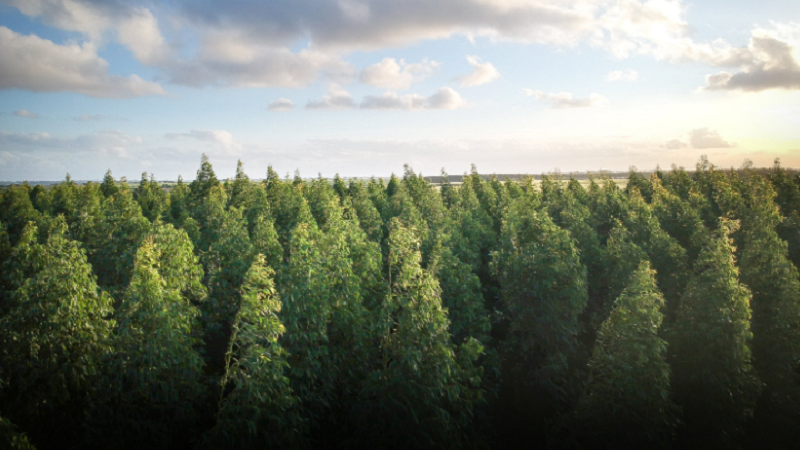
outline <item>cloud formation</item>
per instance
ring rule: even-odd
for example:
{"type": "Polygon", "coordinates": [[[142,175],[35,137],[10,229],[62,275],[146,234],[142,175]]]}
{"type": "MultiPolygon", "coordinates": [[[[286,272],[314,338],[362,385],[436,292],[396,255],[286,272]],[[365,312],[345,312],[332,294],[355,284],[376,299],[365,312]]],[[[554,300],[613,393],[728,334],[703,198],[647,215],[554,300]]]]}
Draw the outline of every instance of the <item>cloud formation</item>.
{"type": "Polygon", "coordinates": [[[728,148],[736,147],[735,145],[724,140],[717,131],[714,131],[707,128],[693,129],[689,134],[689,141],[693,149],[705,149],[728,148]]]}
{"type": "Polygon", "coordinates": [[[489,83],[500,77],[500,74],[493,64],[489,63],[490,62],[481,63],[481,58],[474,56],[467,56],[467,60],[473,68],[473,72],[467,75],[458,78],[462,87],[467,87],[480,85],[489,83]]]}
{"type": "Polygon", "coordinates": [[[630,69],[619,71],[612,71],[607,75],[606,80],[610,82],[624,81],[629,82],[637,81],[639,75],[637,71],[630,69]]]}
{"type": "Polygon", "coordinates": [[[409,94],[400,96],[395,92],[389,91],[379,96],[365,96],[360,105],[360,109],[395,110],[408,110],[439,109],[452,110],[467,106],[467,103],[460,94],[451,88],[447,87],[442,87],[435,93],[429,97],[425,97],[418,94],[409,94]]]}
{"type": "Polygon", "coordinates": [[[192,130],[187,133],[167,133],[164,137],[168,139],[178,139],[187,138],[200,141],[221,149],[227,152],[235,152],[241,148],[241,144],[235,141],[231,133],[224,130],[192,130]]]}
{"type": "Polygon", "coordinates": [[[94,97],[115,98],[126,98],[153,95],[163,95],[167,93],[159,84],[145,81],[135,74],[127,77],[108,74],[108,63],[97,55],[96,47],[92,43],[59,45],[34,35],[24,36],[0,25],[0,89],[17,88],[40,92],[52,92],[71,91],[94,97]]]}
{"type": "Polygon", "coordinates": [[[359,81],[365,84],[386,89],[397,90],[407,90],[413,82],[420,81],[428,76],[436,69],[440,66],[440,63],[423,59],[420,63],[410,64],[401,59],[399,62],[392,58],[385,58],[380,62],[372,65],[365,68],[360,74],[359,81]]]}
{"type": "Polygon", "coordinates": [[[328,95],[323,95],[321,99],[317,101],[309,101],[304,108],[311,110],[339,110],[352,109],[357,106],[350,93],[336,86],[330,86],[328,95]]]}
{"type": "Polygon", "coordinates": [[[22,109],[20,110],[14,111],[12,114],[19,117],[38,119],[40,116],[36,113],[30,111],[28,110],[22,109]]]}
{"type": "Polygon", "coordinates": [[[601,106],[607,101],[604,97],[596,93],[592,93],[588,98],[575,98],[573,94],[569,92],[549,93],[545,93],[541,91],[524,88],[523,93],[528,96],[532,96],[541,102],[547,103],[554,109],[587,108],[601,106]]]}
{"type": "Polygon", "coordinates": [[[758,29],[754,31],[748,47],[742,51],[747,56],[739,64],[741,71],[736,73],[720,72],[706,77],[706,90],[734,90],[756,92],[773,89],[800,90],[800,27],[778,26],[776,30],[770,30],[758,29]]]}
{"type": "Polygon", "coordinates": [[[268,104],[268,111],[288,111],[294,108],[294,103],[290,99],[284,98],[278,98],[268,104]]]}

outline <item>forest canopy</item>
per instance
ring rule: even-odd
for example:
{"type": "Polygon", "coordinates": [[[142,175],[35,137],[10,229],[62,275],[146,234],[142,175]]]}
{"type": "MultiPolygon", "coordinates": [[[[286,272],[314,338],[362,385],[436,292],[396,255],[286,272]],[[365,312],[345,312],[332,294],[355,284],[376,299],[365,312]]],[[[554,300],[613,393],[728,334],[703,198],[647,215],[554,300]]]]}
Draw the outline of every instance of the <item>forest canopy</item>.
{"type": "Polygon", "coordinates": [[[220,180],[204,155],[194,180],[165,187],[147,172],[135,187],[108,172],[101,183],[76,184],[70,177],[52,186],[21,184],[0,191],[0,448],[40,449],[461,448],[793,448],[800,436],[800,175],[785,168],[722,170],[703,157],[692,172],[676,167],[646,175],[632,168],[623,186],[603,174],[584,180],[558,175],[514,179],[480,176],[475,168],[455,183],[444,171],[435,185],[407,166],[401,177],[363,180],[282,178],[270,166],[263,180],[251,180],[240,161],[234,179],[220,180]]]}

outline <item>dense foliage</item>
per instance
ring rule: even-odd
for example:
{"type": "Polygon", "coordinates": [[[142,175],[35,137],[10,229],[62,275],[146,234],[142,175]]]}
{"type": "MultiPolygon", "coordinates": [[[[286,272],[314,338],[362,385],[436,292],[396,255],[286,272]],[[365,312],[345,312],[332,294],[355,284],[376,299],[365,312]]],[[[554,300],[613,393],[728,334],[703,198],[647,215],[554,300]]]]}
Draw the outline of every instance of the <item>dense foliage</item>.
{"type": "Polygon", "coordinates": [[[166,448],[194,449],[307,448],[793,448],[800,440],[800,178],[785,168],[720,170],[703,157],[692,173],[676,167],[647,176],[632,169],[625,187],[602,175],[586,183],[554,176],[505,180],[479,175],[475,168],[454,184],[445,173],[438,187],[406,167],[401,177],[367,180],[282,178],[270,167],[263,181],[250,180],[240,161],[234,179],[219,180],[205,155],[194,181],[162,186],[148,173],[134,186],[107,173],[102,183],[77,184],[70,178],[52,187],[13,186],[0,190],[0,448],[166,448]]]}

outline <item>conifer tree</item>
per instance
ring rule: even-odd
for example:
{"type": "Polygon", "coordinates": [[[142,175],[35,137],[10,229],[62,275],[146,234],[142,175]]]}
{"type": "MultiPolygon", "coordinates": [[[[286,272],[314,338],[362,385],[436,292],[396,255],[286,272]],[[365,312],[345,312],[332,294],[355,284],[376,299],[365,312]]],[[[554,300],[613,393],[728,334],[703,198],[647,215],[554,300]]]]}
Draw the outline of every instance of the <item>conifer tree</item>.
{"type": "Polygon", "coordinates": [[[39,184],[35,185],[29,195],[32,202],[37,211],[41,213],[50,213],[52,208],[52,198],[50,194],[50,191],[39,184]]]}
{"type": "Polygon", "coordinates": [[[205,326],[206,358],[209,369],[216,372],[222,369],[223,359],[232,321],[238,307],[241,287],[254,255],[253,247],[247,232],[246,224],[239,209],[234,208],[222,212],[222,219],[216,231],[220,238],[210,246],[208,253],[204,255],[208,269],[209,300],[203,304],[203,321],[205,326]]]}
{"type": "MultiPolygon", "coordinates": [[[[653,193],[652,202],[652,213],[657,217],[662,229],[675,239],[687,251],[687,258],[690,263],[696,259],[701,249],[705,227],[698,211],[688,200],[684,200],[676,194],[666,189],[659,178],[655,177],[651,179],[653,193]]],[[[693,192],[687,195],[695,198],[699,195],[693,192]]]]}
{"type": "Polygon", "coordinates": [[[196,411],[203,392],[201,381],[203,370],[202,358],[195,349],[199,311],[172,286],[159,276],[158,267],[162,265],[165,249],[158,247],[151,237],[140,248],[137,254],[131,283],[115,316],[118,324],[114,332],[113,343],[114,350],[103,358],[104,381],[99,406],[94,412],[95,439],[106,446],[117,448],[172,448],[187,444],[190,429],[196,419],[196,411]]]}
{"type": "Polygon", "coordinates": [[[146,171],[142,175],[141,180],[137,189],[135,197],[142,211],[142,213],[151,223],[161,219],[164,214],[166,214],[169,208],[169,197],[152,175],[148,179],[146,171]]]}
{"type": "Polygon", "coordinates": [[[613,310],[600,329],[589,364],[589,377],[577,407],[575,430],[580,433],[592,448],[646,448],[665,445],[671,438],[678,421],[679,411],[670,399],[670,369],[666,361],[667,343],[659,336],[664,300],[656,285],[654,272],[647,261],[642,261],[630,277],[624,290],[615,302],[613,310]]]}
{"type": "Polygon", "coordinates": [[[242,208],[249,202],[249,200],[251,185],[250,179],[244,171],[242,161],[238,159],[235,177],[234,181],[231,184],[231,192],[229,198],[229,206],[233,207],[242,208]]]}
{"type": "Polygon", "coordinates": [[[89,260],[98,278],[98,284],[104,287],[119,289],[125,289],[129,282],[136,253],[143,239],[150,228],[150,222],[142,215],[140,206],[133,198],[127,183],[122,182],[118,193],[103,200],[97,217],[88,217],[87,221],[80,223],[80,239],[86,247],[89,260]]]}
{"type": "Polygon", "coordinates": [[[743,207],[738,211],[743,223],[740,234],[741,248],[741,280],[752,290],[752,347],[755,367],[765,386],[764,396],[756,413],[762,428],[770,427],[774,432],[765,434],[774,439],[784,438],[784,443],[775,445],[788,445],[800,436],[800,413],[796,406],[800,399],[800,275],[789,259],[787,244],[777,235],[776,228],[782,219],[774,201],[775,193],[770,182],[752,171],[745,180],[743,207]]]}
{"type": "Polygon", "coordinates": [[[637,190],[633,190],[629,198],[627,212],[621,219],[631,233],[632,240],[637,244],[647,253],[656,272],[659,288],[664,295],[670,318],[677,305],[689,276],[689,264],[685,249],[673,238],[662,229],[650,205],[646,203],[637,190]]]}
{"type": "Polygon", "coordinates": [[[258,448],[299,448],[305,436],[305,426],[299,414],[299,401],[293,393],[285,373],[288,368],[288,354],[280,345],[279,340],[285,330],[280,318],[281,305],[271,277],[273,272],[266,264],[263,256],[259,255],[254,260],[245,277],[242,285],[240,301],[232,323],[230,340],[225,360],[225,368],[220,387],[221,397],[215,425],[203,438],[201,448],[253,449],[258,448]]]}
{"type": "Polygon", "coordinates": [[[30,199],[29,193],[25,187],[14,186],[0,190],[0,218],[6,226],[11,244],[15,244],[18,241],[23,230],[30,221],[37,222],[41,215],[34,207],[30,199]]]}
{"type": "Polygon", "coordinates": [[[107,198],[118,194],[119,191],[116,180],[113,177],[111,170],[109,169],[106,173],[103,180],[101,184],[101,191],[103,196],[107,198]]]}
{"type": "Polygon", "coordinates": [[[607,241],[606,254],[606,266],[604,272],[604,281],[607,291],[602,303],[596,306],[596,310],[591,311],[595,324],[599,325],[606,320],[615,302],[629,283],[631,275],[639,268],[641,263],[649,260],[648,256],[632,239],[630,233],[621,222],[615,219],[607,241]]]}
{"type": "Polygon", "coordinates": [[[783,219],[777,226],[776,230],[782,239],[788,243],[789,257],[796,267],[800,268],[800,177],[796,172],[793,178],[790,173],[781,167],[779,159],[776,159],[772,172],[768,177],[777,194],[775,200],[779,207],[783,219]]]}
{"type": "Polygon", "coordinates": [[[578,315],[582,313],[587,303],[586,268],[581,264],[578,251],[568,232],[555,225],[547,214],[530,205],[528,201],[520,199],[511,208],[504,224],[500,250],[495,254],[494,269],[500,281],[502,299],[510,321],[510,339],[514,354],[513,359],[521,376],[530,385],[541,387],[552,393],[558,392],[564,384],[571,355],[575,351],[576,339],[579,330],[578,315]]]}
{"type": "Polygon", "coordinates": [[[733,222],[720,219],[720,225],[701,252],[694,266],[694,273],[680,301],[676,320],[670,333],[670,364],[673,370],[673,388],[676,403],[683,409],[688,439],[704,437],[708,439],[707,445],[726,445],[742,431],[743,423],[752,416],[762,386],[752,367],[750,320],[750,291],[739,282],[734,259],[734,252],[729,235],[739,226],[733,222]]]}
{"type": "Polygon", "coordinates": [[[181,176],[179,176],[176,184],[170,192],[170,216],[171,222],[177,226],[182,226],[185,220],[190,217],[189,199],[190,191],[188,185],[185,184],[181,176]]]}
{"type": "Polygon", "coordinates": [[[6,311],[0,319],[0,372],[5,385],[0,393],[0,408],[13,421],[28,431],[35,442],[74,444],[81,430],[80,423],[99,374],[101,356],[110,350],[109,336],[113,322],[106,319],[112,313],[111,298],[99,291],[86,256],[78,243],[68,239],[66,222],[60,217],[39,244],[36,225],[30,224],[24,229],[19,243],[12,251],[3,269],[6,285],[13,290],[6,311]]]}
{"type": "Polygon", "coordinates": [[[251,234],[250,238],[255,252],[264,256],[267,265],[277,271],[283,265],[284,253],[283,249],[279,241],[279,237],[271,219],[260,215],[256,220],[255,225],[251,234]]]}
{"type": "MultiPolygon", "coordinates": [[[[456,447],[463,442],[465,425],[472,406],[481,397],[478,388],[481,379],[465,379],[449,337],[447,314],[441,305],[438,282],[431,273],[421,268],[420,242],[413,232],[402,225],[400,219],[394,218],[391,225],[389,240],[388,265],[389,292],[375,313],[377,335],[380,345],[378,359],[362,390],[355,417],[358,428],[355,435],[357,446],[389,448],[439,448],[456,447]]],[[[473,340],[467,346],[464,359],[471,363],[483,352],[480,344],[473,340]]]]}

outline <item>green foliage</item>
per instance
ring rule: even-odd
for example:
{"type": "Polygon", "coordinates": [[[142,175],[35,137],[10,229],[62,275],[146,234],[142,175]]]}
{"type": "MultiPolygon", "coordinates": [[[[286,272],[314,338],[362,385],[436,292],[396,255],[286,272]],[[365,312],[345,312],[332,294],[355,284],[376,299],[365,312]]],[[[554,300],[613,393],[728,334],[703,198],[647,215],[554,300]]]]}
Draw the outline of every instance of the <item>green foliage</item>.
{"type": "Polygon", "coordinates": [[[636,167],[632,166],[629,171],[629,175],[625,190],[625,193],[630,196],[633,191],[635,190],[639,191],[640,195],[644,198],[646,202],[651,203],[653,196],[653,187],[650,181],[644,175],[637,171],[636,167]]]}
{"type": "Polygon", "coordinates": [[[108,172],[103,182],[78,185],[69,176],[57,186],[12,186],[0,189],[0,412],[13,422],[0,418],[0,447],[24,443],[12,423],[19,425],[39,448],[468,448],[575,445],[586,448],[735,447],[792,448],[800,435],[800,276],[796,268],[800,246],[800,177],[788,169],[721,171],[703,157],[694,172],[657,170],[650,178],[632,168],[624,188],[606,175],[583,183],[557,175],[506,180],[479,175],[474,166],[458,185],[445,178],[439,190],[406,165],[402,177],[367,182],[281,177],[269,166],[264,182],[251,181],[239,161],[235,177],[221,184],[205,154],[194,182],[161,187],[150,174],[133,190],[108,172]],[[683,426],[674,403],[683,407],[683,426]],[[734,254],[741,262],[740,284],[734,254]]]}
{"type": "Polygon", "coordinates": [[[504,225],[499,251],[495,254],[494,269],[500,281],[502,298],[510,321],[511,335],[509,339],[517,369],[528,383],[541,386],[554,393],[558,392],[565,380],[570,355],[575,351],[576,337],[579,331],[578,315],[585,309],[587,303],[586,268],[581,264],[578,251],[568,232],[555,225],[547,214],[539,210],[523,198],[512,205],[504,225]]]}
{"type": "Polygon", "coordinates": [[[208,198],[211,194],[211,189],[215,187],[222,187],[216,176],[212,166],[207,155],[203,154],[201,158],[201,166],[198,170],[195,180],[189,185],[190,194],[192,199],[196,202],[201,199],[208,198]]]}
{"type": "Polygon", "coordinates": [[[203,392],[201,381],[203,361],[196,349],[199,312],[188,300],[182,297],[174,276],[169,280],[162,279],[158,270],[169,256],[169,247],[158,247],[157,238],[150,238],[142,245],[137,254],[131,283],[116,314],[117,324],[113,338],[113,351],[104,356],[102,364],[104,375],[99,404],[93,415],[96,439],[105,446],[117,448],[172,448],[185,444],[190,428],[195,420],[196,411],[203,392]]]}
{"type": "Polygon", "coordinates": [[[36,222],[39,218],[40,214],[34,207],[31,201],[27,187],[14,186],[0,191],[0,220],[5,224],[9,239],[12,244],[16,244],[20,238],[21,233],[27,224],[32,221],[36,222]]]}
{"type": "Polygon", "coordinates": [[[263,216],[259,216],[256,220],[250,238],[255,252],[264,256],[268,266],[274,268],[282,267],[284,254],[283,249],[279,241],[279,237],[271,219],[267,218],[263,216]]]}
{"type": "Polygon", "coordinates": [[[189,216],[189,204],[188,206],[190,192],[189,188],[183,181],[182,177],[179,176],[177,183],[170,192],[170,211],[169,216],[171,222],[177,225],[181,225],[189,216]]]}
{"type": "Polygon", "coordinates": [[[152,173],[148,181],[146,171],[142,176],[141,180],[135,194],[135,197],[142,211],[142,213],[149,221],[154,222],[160,219],[166,214],[169,209],[169,200],[170,198],[157,181],[156,182],[152,173]]]}
{"type": "Polygon", "coordinates": [[[100,186],[103,196],[107,198],[116,195],[120,192],[116,181],[113,177],[111,170],[109,169],[106,173],[104,177],[103,181],[100,186]]]}
{"type": "Polygon", "coordinates": [[[656,272],[659,288],[664,295],[669,316],[671,316],[677,305],[689,276],[689,265],[686,251],[678,242],[662,229],[650,205],[634,190],[629,199],[627,213],[622,218],[625,225],[631,233],[632,239],[638,245],[647,253],[656,272]]]}
{"type": "MultiPolygon", "coordinates": [[[[662,184],[661,180],[656,177],[651,179],[653,195],[651,204],[653,213],[658,219],[662,229],[675,239],[686,251],[688,260],[692,262],[696,259],[702,247],[702,241],[705,233],[705,228],[699,212],[691,203],[665,188],[662,184]]],[[[697,199],[698,194],[692,192],[687,194],[687,197],[695,198],[695,204],[702,203],[697,199]]]]}
{"type": "Polygon", "coordinates": [[[670,369],[665,359],[667,343],[658,336],[663,316],[661,311],[664,301],[656,285],[654,273],[647,261],[642,261],[630,277],[625,289],[615,301],[613,310],[600,329],[589,364],[589,377],[577,407],[575,428],[592,448],[648,448],[654,446],[664,446],[671,438],[678,421],[679,411],[670,399],[670,369]]]}
{"type": "Polygon", "coordinates": [[[208,253],[204,255],[209,276],[208,285],[210,292],[208,301],[203,304],[203,319],[205,327],[206,353],[207,363],[213,372],[221,370],[231,324],[239,304],[240,289],[254,256],[253,247],[247,232],[246,224],[240,210],[234,208],[228,211],[223,211],[217,232],[220,238],[210,246],[208,253]]]}
{"type": "Polygon", "coordinates": [[[98,278],[98,283],[104,287],[124,289],[129,283],[135,255],[144,237],[150,229],[150,222],[141,214],[141,209],[133,197],[126,183],[122,183],[117,194],[102,200],[97,216],[90,215],[91,208],[87,212],[86,220],[81,221],[78,226],[81,240],[85,245],[89,260],[98,278]]]}
{"type": "Polygon", "coordinates": [[[287,353],[278,342],[285,330],[278,315],[282,308],[271,277],[273,272],[265,263],[263,256],[258,255],[248,270],[241,289],[241,299],[234,318],[221,386],[222,395],[215,425],[203,438],[201,447],[233,449],[266,448],[299,448],[303,440],[305,426],[299,414],[299,402],[293,393],[285,373],[288,368],[287,353]]]}
{"type": "MultiPolygon", "coordinates": [[[[109,336],[113,322],[106,319],[112,313],[111,298],[99,291],[87,259],[77,242],[68,240],[66,223],[61,219],[52,228],[43,245],[36,241],[37,228],[32,224],[27,226],[18,245],[13,249],[3,271],[9,287],[14,288],[5,313],[0,319],[0,373],[5,386],[0,397],[0,409],[13,414],[9,417],[18,423],[39,425],[35,428],[26,427],[40,437],[47,436],[45,429],[55,421],[61,431],[66,424],[73,424],[82,417],[88,394],[93,391],[97,378],[101,356],[110,350],[109,336]]],[[[79,428],[67,429],[68,433],[58,438],[64,439],[76,432],[79,428]]]]}
{"type": "MultiPolygon", "coordinates": [[[[390,290],[376,312],[376,330],[380,345],[377,363],[362,389],[357,411],[357,443],[359,447],[408,448],[451,448],[464,443],[464,427],[468,422],[472,405],[480,399],[480,376],[469,377],[470,371],[462,369],[458,362],[454,346],[450,342],[447,315],[441,304],[438,283],[433,275],[421,267],[420,243],[414,232],[402,225],[401,219],[393,219],[390,227],[388,261],[390,290]]],[[[475,340],[465,346],[464,363],[472,363],[480,354],[483,348],[475,340]]]]}
{"type": "Polygon", "coordinates": [[[8,420],[0,415],[0,447],[11,450],[34,450],[37,448],[29,442],[26,435],[17,431],[15,426],[8,420]]]}
{"type": "Polygon", "coordinates": [[[733,249],[729,235],[738,228],[735,223],[722,220],[718,229],[702,250],[694,267],[694,272],[680,301],[676,321],[670,332],[671,364],[673,371],[673,387],[676,403],[683,408],[685,421],[690,433],[704,435],[712,442],[724,443],[739,433],[744,422],[752,416],[761,388],[761,383],[753,371],[750,344],[752,336],[750,329],[750,291],[738,281],[738,270],[734,263],[733,249]]]}
{"type": "MultiPolygon", "coordinates": [[[[794,410],[800,398],[800,328],[800,275],[789,259],[787,244],[782,241],[775,230],[782,219],[774,202],[775,192],[768,181],[755,173],[749,173],[744,182],[746,195],[739,213],[742,220],[742,229],[739,235],[741,242],[741,279],[752,291],[752,320],[754,365],[766,386],[763,401],[759,408],[764,413],[762,423],[770,426],[776,431],[782,429],[800,431],[800,414],[794,410]]],[[[773,433],[774,437],[780,436],[779,432],[773,433]]]]}

